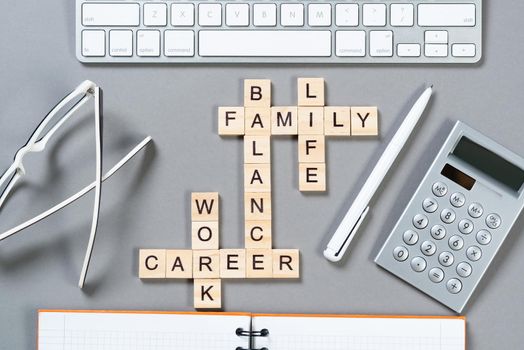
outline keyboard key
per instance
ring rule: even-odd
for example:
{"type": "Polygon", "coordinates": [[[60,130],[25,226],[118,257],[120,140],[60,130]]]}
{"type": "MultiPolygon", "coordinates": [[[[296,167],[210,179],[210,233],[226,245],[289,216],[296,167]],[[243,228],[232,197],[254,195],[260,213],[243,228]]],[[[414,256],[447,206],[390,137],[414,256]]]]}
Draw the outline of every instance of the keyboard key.
{"type": "Polygon", "coordinates": [[[138,30],[137,33],[137,55],[143,57],[160,56],[160,31],[154,30],[138,30]]]}
{"type": "Polygon", "coordinates": [[[448,252],[442,252],[439,256],[438,258],[439,262],[442,266],[447,267],[452,265],[454,261],[454,257],[452,253],[448,252]]]}
{"type": "Polygon", "coordinates": [[[439,27],[444,26],[475,26],[475,4],[418,4],[418,26],[433,26],[439,27]]]}
{"type": "Polygon", "coordinates": [[[338,4],[335,6],[336,18],[335,22],[337,26],[358,26],[359,22],[359,11],[358,4],[338,4]]]}
{"type": "Polygon", "coordinates": [[[234,3],[226,5],[226,26],[249,26],[249,4],[239,4],[234,3]]]}
{"type": "Polygon", "coordinates": [[[174,26],[193,26],[195,22],[194,19],[195,16],[194,11],[194,4],[172,4],[171,9],[171,24],[174,26]]]}
{"type": "Polygon", "coordinates": [[[242,30],[229,31],[217,30],[203,30],[199,32],[199,56],[226,57],[326,57],[331,56],[331,31],[298,31],[242,30]]]}
{"type": "Polygon", "coordinates": [[[403,237],[404,242],[409,245],[413,245],[417,243],[419,238],[418,234],[414,231],[412,230],[408,230],[404,232],[403,237]]]}
{"type": "Polygon", "coordinates": [[[443,222],[449,224],[453,222],[455,220],[456,216],[455,212],[451,209],[446,208],[441,211],[440,217],[443,222]]]}
{"type": "Polygon", "coordinates": [[[456,268],[457,274],[461,277],[465,278],[470,276],[472,272],[472,268],[470,264],[466,262],[462,262],[458,264],[456,268]]]}
{"type": "Polygon", "coordinates": [[[430,270],[428,275],[431,281],[435,283],[440,283],[443,279],[445,275],[441,268],[437,268],[435,267],[430,270]]]}
{"type": "Polygon", "coordinates": [[[424,271],[427,265],[426,261],[424,258],[420,257],[415,257],[411,260],[410,264],[411,268],[416,272],[420,272],[424,271]]]}
{"type": "Polygon", "coordinates": [[[304,4],[298,4],[286,3],[281,5],[280,18],[281,16],[281,26],[304,26],[304,4]]]}
{"type": "Polygon", "coordinates": [[[470,246],[466,251],[466,255],[470,261],[477,261],[481,258],[482,254],[482,252],[480,248],[476,246],[470,246]]]}
{"type": "Polygon", "coordinates": [[[145,26],[167,26],[167,5],[160,3],[146,3],[143,7],[144,15],[143,13],[144,18],[143,20],[145,26]]]}
{"type": "Polygon", "coordinates": [[[455,294],[459,293],[461,291],[462,287],[462,283],[457,279],[453,278],[449,280],[448,281],[446,284],[447,289],[450,293],[455,294]]]}
{"type": "Polygon", "coordinates": [[[427,217],[425,215],[421,214],[417,214],[413,217],[412,221],[413,225],[418,229],[423,229],[426,227],[427,227],[429,221],[427,217]]]}
{"type": "Polygon", "coordinates": [[[448,42],[448,32],[446,31],[425,31],[425,43],[428,44],[447,44],[448,42]]]}
{"type": "Polygon", "coordinates": [[[253,21],[255,26],[276,26],[277,22],[276,17],[276,4],[253,4],[254,17],[253,21]]]}
{"type": "Polygon", "coordinates": [[[84,3],[82,6],[82,24],[85,26],[138,26],[140,22],[140,18],[139,14],[140,10],[139,4],[135,3],[84,3]]]}
{"type": "Polygon", "coordinates": [[[109,54],[114,57],[129,57],[133,55],[133,32],[130,30],[111,30],[109,33],[109,54]]]}
{"type": "Polygon", "coordinates": [[[457,57],[474,57],[476,54],[476,48],[475,44],[453,44],[452,47],[452,56],[457,57]]]}
{"type": "Polygon", "coordinates": [[[431,236],[435,239],[439,240],[443,239],[446,235],[446,229],[441,225],[435,225],[431,228],[430,232],[431,236]]]}
{"type": "Polygon", "coordinates": [[[421,245],[421,250],[424,255],[429,256],[433,255],[436,251],[436,245],[434,242],[430,241],[424,241],[421,245]]]}
{"type": "Polygon", "coordinates": [[[164,36],[164,55],[169,57],[180,56],[194,56],[194,32],[191,30],[166,30],[164,36]]]}
{"type": "Polygon", "coordinates": [[[440,182],[437,182],[433,184],[432,189],[433,194],[439,197],[440,197],[444,196],[447,192],[448,191],[447,187],[444,183],[440,182]]]}
{"type": "Polygon", "coordinates": [[[476,235],[476,239],[478,243],[482,245],[486,245],[490,243],[492,239],[492,236],[490,232],[486,230],[480,230],[476,235]]]}
{"type": "Polygon", "coordinates": [[[363,22],[364,26],[386,26],[386,4],[363,4],[363,22]]]}
{"type": "Polygon", "coordinates": [[[471,217],[476,218],[482,216],[483,212],[483,208],[481,204],[476,202],[471,204],[470,205],[468,208],[468,212],[471,217]]]}
{"type": "Polygon", "coordinates": [[[459,222],[458,227],[459,231],[464,234],[469,234],[473,231],[474,227],[474,225],[472,221],[468,219],[463,219],[459,222]]]}
{"type": "Polygon", "coordinates": [[[463,206],[465,204],[466,200],[465,195],[459,192],[454,192],[450,197],[450,204],[454,205],[453,206],[458,208],[463,206]]]}
{"type": "Polygon", "coordinates": [[[419,57],[421,53],[421,51],[420,44],[398,44],[397,47],[397,55],[400,57],[419,57]]]}
{"type": "Polygon", "coordinates": [[[489,228],[494,229],[498,228],[501,224],[501,219],[499,215],[494,213],[490,213],[492,214],[488,214],[485,221],[486,221],[486,224],[489,228]]]}
{"type": "Polygon", "coordinates": [[[101,57],[105,56],[105,30],[84,30],[82,33],[82,55],[86,57],[101,57]]]}
{"type": "Polygon", "coordinates": [[[222,23],[221,4],[212,4],[200,3],[198,6],[198,20],[200,26],[221,26],[222,23]]]}
{"type": "Polygon", "coordinates": [[[361,57],[365,56],[366,52],[366,35],[365,31],[336,31],[336,55],[342,57],[361,57]]]}
{"type": "Polygon", "coordinates": [[[393,31],[370,31],[370,56],[377,57],[391,57],[393,54],[393,31]]]}
{"type": "Polygon", "coordinates": [[[448,45],[446,44],[425,44],[425,56],[428,57],[447,57],[448,53],[448,45]]]}
{"type": "Polygon", "coordinates": [[[450,248],[456,251],[461,250],[464,244],[464,240],[460,237],[461,236],[455,235],[451,237],[450,238],[448,242],[450,248]]]}
{"type": "Polygon", "coordinates": [[[407,249],[406,248],[402,246],[399,246],[394,249],[393,254],[394,258],[398,261],[404,261],[408,258],[409,254],[407,249]]]}
{"type": "Polygon", "coordinates": [[[413,26],[414,22],[414,4],[391,4],[390,8],[391,26],[413,26]]]}
{"type": "Polygon", "coordinates": [[[432,198],[427,198],[423,200],[422,206],[425,212],[431,213],[435,212],[438,208],[438,204],[436,200],[432,198]]]}
{"type": "Polygon", "coordinates": [[[313,27],[318,26],[331,26],[331,4],[309,4],[308,9],[308,24],[313,27]]]}

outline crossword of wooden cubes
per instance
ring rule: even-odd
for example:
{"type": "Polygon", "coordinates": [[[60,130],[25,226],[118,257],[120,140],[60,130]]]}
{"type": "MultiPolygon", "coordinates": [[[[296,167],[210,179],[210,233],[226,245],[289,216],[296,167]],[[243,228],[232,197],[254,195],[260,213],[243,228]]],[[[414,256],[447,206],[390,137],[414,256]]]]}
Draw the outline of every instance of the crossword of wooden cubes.
{"type": "Polygon", "coordinates": [[[139,249],[139,279],[194,279],[194,307],[198,309],[218,309],[222,307],[221,298],[221,279],[282,278],[299,278],[299,251],[295,249],[272,249],[271,242],[271,227],[270,192],[253,192],[246,193],[246,207],[245,236],[245,249],[219,249],[219,194],[215,192],[192,193],[191,202],[191,211],[192,227],[191,231],[192,249],[139,249]],[[253,217],[257,220],[248,220],[253,217]]]}
{"type": "Polygon", "coordinates": [[[247,201],[247,189],[259,188],[251,192],[265,192],[261,189],[270,182],[271,135],[298,135],[299,191],[326,191],[325,136],[378,136],[378,108],[374,107],[325,106],[325,87],[323,78],[299,78],[297,82],[298,106],[271,106],[271,81],[266,79],[245,79],[244,84],[244,107],[218,107],[218,134],[224,136],[244,136],[245,181],[252,176],[252,181],[245,185],[247,201]],[[267,181],[263,184],[257,178],[263,174],[267,181]],[[258,185],[252,186],[255,180],[259,181],[258,185]]]}

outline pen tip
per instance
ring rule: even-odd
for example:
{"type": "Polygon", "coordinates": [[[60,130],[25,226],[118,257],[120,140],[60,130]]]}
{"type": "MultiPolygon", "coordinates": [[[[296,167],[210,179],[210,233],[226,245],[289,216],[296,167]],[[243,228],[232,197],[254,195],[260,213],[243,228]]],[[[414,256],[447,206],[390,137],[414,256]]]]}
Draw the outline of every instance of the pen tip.
{"type": "Polygon", "coordinates": [[[432,90],[434,85],[432,84],[431,84],[430,87],[432,90]]]}

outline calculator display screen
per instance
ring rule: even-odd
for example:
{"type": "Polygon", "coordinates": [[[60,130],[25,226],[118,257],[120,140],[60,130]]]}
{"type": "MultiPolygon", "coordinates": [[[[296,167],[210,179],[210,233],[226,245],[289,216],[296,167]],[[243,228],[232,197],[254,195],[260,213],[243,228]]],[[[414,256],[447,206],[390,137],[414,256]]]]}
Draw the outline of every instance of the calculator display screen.
{"type": "Polygon", "coordinates": [[[471,177],[454,167],[449,164],[446,164],[443,168],[441,172],[441,174],[445,176],[456,183],[469,190],[472,188],[476,181],[471,177]]]}
{"type": "Polygon", "coordinates": [[[462,137],[453,151],[453,155],[469,164],[485,174],[514,190],[518,192],[524,183],[524,170],[509,162],[493,152],[479,145],[466,137],[462,137]]]}

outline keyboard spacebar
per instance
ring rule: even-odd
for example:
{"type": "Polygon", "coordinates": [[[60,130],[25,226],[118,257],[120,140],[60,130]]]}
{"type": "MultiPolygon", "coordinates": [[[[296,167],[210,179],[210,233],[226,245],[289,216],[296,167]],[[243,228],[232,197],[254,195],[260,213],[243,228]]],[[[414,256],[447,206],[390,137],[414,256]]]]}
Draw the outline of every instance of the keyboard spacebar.
{"type": "Polygon", "coordinates": [[[224,57],[326,57],[331,56],[331,31],[296,31],[246,30],[201,30],[199,33],[199,56],[224,57]]]}

